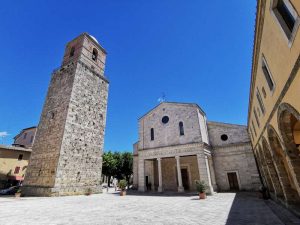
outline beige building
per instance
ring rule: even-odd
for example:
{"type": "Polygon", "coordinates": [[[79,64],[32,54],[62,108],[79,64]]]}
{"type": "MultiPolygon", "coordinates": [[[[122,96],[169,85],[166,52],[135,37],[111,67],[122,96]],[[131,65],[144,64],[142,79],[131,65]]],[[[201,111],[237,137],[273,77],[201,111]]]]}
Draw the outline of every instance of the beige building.
{"type": "Polygon", "coordinates": [[[300,18],[300,0],[259,0],[257,3],[257,10],[253,56],[250,94],[248,120],[248,130],[263,180],[271,195],[274,198],[291,208],[297,208],[299,213],[300,195],[300,156],[299,152],[300,140],[300,100],[299,102],[300,73],[299,69],[300,63],[300,34],[299,30],[300,18]]]}
{"type": "Polygon", "coordinates": [[[31,152],[31,149],[28,149],[20,147],[10,146],[6,146],[0,145],[0,188],[2,188],[6,185],[10,184],[11,185],[16,185],[23,181],[27,168],[31,152]]]}
{"type": "Polygon", "coordinates": [[[36,132],[37,128],[34,126],[35,127],[31,127],[23,129],[19,134],[14,137],[14,141],[13,146],[28,148],[32,148],[32,144],[33,145],[36,132]]]}
{"type": "Polygon", "coordinates": [[[195,180],[203,180],[209,187],[207,192],[237,190],[257,190],[260,184],[259,178],[246,126],[237,125],[214,122],[207,122],[206,113],[196,104],[163,102],[143,116],[139,120],[139,140],[134,146],[133,184],[140,191],[150,190],[159,192],[166,191],[195,191],[195,180]]]}

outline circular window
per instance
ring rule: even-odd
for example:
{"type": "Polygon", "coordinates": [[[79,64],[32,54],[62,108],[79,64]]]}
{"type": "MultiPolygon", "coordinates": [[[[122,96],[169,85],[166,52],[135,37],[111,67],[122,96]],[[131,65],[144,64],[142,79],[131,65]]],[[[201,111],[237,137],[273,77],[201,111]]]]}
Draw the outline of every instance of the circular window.
{"type": "Polygon", "coordinates": [[[169,120],[169,117],[168,116],[164,116],[162,119],[162,123],[167,124],[169,120]]]}
{"type": "Polygon", "coordinates": [[[226,134],[222,134],[221,136],[221,140],[224,141],[228,140],[228,136],[226,134]]]}

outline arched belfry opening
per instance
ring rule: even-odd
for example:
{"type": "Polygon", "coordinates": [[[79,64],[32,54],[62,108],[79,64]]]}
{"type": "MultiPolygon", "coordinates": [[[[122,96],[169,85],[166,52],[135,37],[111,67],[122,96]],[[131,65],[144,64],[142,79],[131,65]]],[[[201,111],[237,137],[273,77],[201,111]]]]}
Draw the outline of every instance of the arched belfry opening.
{"type": "Polygon", "coordinates": [[[93,47],[92,58],[94,61],[97,61],[98,55],[98,51],[94,48],[93,47]]]}

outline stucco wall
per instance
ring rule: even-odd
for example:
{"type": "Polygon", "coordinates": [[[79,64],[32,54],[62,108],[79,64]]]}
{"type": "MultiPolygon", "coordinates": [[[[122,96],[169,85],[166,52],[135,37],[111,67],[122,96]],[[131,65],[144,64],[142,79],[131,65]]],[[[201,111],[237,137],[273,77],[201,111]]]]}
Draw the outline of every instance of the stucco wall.
{"type": "Polygon", "coordinates": [[[25,149],[24,151],[18,149],[18,150],[11,149],[2,147],[0,147],[0,180],[7,180],[9,176],[13,177],[17,176],[20,177],[24,177],[26,172],[31,152],[25,149]],[[14,173],[16,167],[20,167],[19,173],[14,173]],[[23,156],[22,160],[18,160],[20,154],[24,155],[23,156]]]}

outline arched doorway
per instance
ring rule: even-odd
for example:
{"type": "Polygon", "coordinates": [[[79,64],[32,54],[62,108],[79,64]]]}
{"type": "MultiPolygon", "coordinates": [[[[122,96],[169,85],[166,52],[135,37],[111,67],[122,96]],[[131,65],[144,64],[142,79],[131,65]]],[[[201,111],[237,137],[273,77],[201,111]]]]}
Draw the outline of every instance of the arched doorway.
{"type": "Polygon", "coordinates": [[[285,153],[283,149],[278,136],[276,132],[273,127],[269,125],[268,128],[268,136],[270,145],[270,149],[272,153],[275,167],[277,171],[278,176],[283,189],[283,191],[286,201],[288,204],[292,204],[299,203],[300,201],[299,196],[296,189],[290,174],[289,172],[288,163],[286,159],[285,153]]]}
{"type": "Polygon", "coordinates": [[[270,193],[274,193],[274,188],[268,171],[266,162],[263,156],[261,147],[259,146],[258,145],[257,154],[258,162],[263,179],[264,185],[267,186],[268,189],[270,193]]]}
{"type": "Polygon", "coordinates": [[[263,136],[262,141],[262,152],[265,158],[267,166],[270,175],[271,181],[272,179],[273,186],[275,190],[276,197],[280,199],[284,200],[284,196],[281,184],[279,180],[279,176],[278,175],[275,167],[274,164],[270,150],[270,149],[265,138],[263,136]]]}
{"type": "Polygon", "coordinates": [[[300,186],[299,188],[300,180],[300,116],[299,112],[290,105],[286,103],[282,103],[279,108],[278,113],[278,124],[281,136],[283,140],[284,144],[286,148],[286,152],[289,158],[290,164],[292,168],[292,172],[294,177],[295,184],[299,194],[300,194],[300,186]]]}

